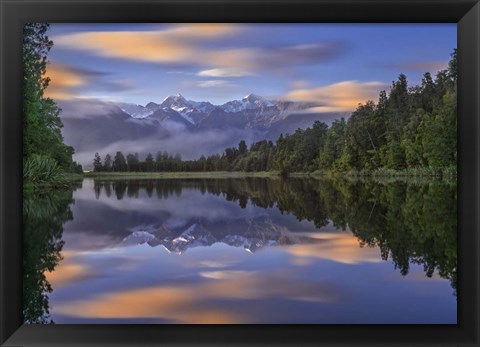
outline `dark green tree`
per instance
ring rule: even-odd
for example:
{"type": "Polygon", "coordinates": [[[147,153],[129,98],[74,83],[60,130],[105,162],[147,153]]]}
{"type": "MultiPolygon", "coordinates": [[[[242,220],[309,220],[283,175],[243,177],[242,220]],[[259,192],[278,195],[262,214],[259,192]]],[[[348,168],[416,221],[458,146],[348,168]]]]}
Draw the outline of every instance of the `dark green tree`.
{"type": "Polygon", "coordinates": [[[155,165],[152,154],[150,153],[148,153],[145,160],[145,170],[149,172],[154,170],[154,165],[155,165]]]}
{"type": "Polygon", "coordinates": [[[63,126],[60,116],[60,109],[52,99],[45,97],[44,93],[50,82],[50,78],[46,77],[47,69],[47,56],[54,43],[46,36],[50,24],[42,23],[26,23],[23,29],[23,132],[23,158],[28,161],[34,155],[54,159],[59,167],[67,172],[80,171],[77,163],[72,162],[73,148],[64,144],[61,130],[63,126]]]}
{"type": "Polygon", "coordinates": [[[110,154],[107,154],[104,159],[104,163],[103,167],[104,171],[106,171],[108,172],[112,170],[112,160],[110,154]]]}
{"type": "Polygon", "coordinates": [[[95,154],[95,156],[93,162],[93,169],[95,172],[99,172],[103,170],[103,168],[101,158],[97,151],[95,154]]]}
{"type": "Polygon", "coordinates": [[[122,172],[127,170],[127,166],[125,158],[122,152],[118,151],[115,156],[112,167],[113,171],[117,171],[122,172]]]}

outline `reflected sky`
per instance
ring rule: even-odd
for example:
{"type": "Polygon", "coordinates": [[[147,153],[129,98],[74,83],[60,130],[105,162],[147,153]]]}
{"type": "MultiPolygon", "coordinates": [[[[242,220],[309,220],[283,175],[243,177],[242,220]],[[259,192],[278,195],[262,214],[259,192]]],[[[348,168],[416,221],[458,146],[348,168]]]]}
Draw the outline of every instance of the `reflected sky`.
{"type": "MultiPolygon", "coordinates": [[[[156,182],[128,183],[116,181],[106,183],[85,179],[82,187],[73,193],[74,203],[70,206],[74,218],[64,224],[62,259],[53,272],[45,272],[54,291],[50,294],[50,313],[55,323],[356,323],[447,323],[456,324],[456,300],[449,281],[435,273],[429,279],[421,262],[411,261],[408,274],[403,276],[391,259],[383,260],[380,247],[365,245],[347,226],[343,228],[329,220],[322,226],[282,209],[280,199],[267,208],[251,197],[245,200],[243,189],[221,182],[220,188],[188,181],[180,181],[170,184],[156,182]]],[[[272,188],[267,185],[263,191],[256,186],[255,194],[268,195],[272,188]]]]}

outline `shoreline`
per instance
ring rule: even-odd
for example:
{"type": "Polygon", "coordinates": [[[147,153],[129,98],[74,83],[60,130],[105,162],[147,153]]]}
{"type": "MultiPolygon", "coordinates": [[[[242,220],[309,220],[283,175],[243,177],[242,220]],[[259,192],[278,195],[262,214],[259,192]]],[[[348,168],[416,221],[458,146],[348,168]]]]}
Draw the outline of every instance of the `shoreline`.
{"type": "MultiPolygon", "coordinates": [[[[251,177],[281,179],[282,175],[277,171],[250,172],[238,171],[209,171],[205,172],[85,172],[83,178],[110,179],[184,179],[213,178],[217,179],[236,178],[246,178],[251,177]]],[[[434,172],[431,170],[406,170],[398,171],[388,170],[390,171],[354,172],[318,171],[310,172],[298,172],[290,173],[285,177],[312,178],[316,179],[329,178],[339,178],[351,180],[419,180],[443,180],[452,179],[456,180],[456,172],[448,174],[441,173],[442,170],[434,172]]]]}
{"type": "Polygon", "coordinates": [[[212,171],[208,172],[95,172],[88,172],[84,173],[84,178],[95,178],[118,179],[161,179],[177,179],[200,178],[214,178],[218,179],[225,178],[263,177],[268,178],[280,178],[279,173],[277,172],[249,172],[231,171],[233,172],[225,171],[212,171]]]}

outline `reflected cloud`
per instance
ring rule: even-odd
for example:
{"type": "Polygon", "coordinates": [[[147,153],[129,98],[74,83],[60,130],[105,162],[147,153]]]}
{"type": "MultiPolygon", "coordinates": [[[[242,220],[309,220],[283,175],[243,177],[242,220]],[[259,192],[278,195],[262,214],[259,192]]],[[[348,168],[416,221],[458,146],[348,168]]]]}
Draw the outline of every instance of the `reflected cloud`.
{"type": "Polygon", "coordinates": [[[81,281],[92,276],[87,266],[82,264],[68,263],[62,263],[55,271],[51,272],[45,272],[45,275],[48,281],[55,284],[55,288],[58,289],[72,284],[78,281],[81,281]]]}
{"type": "Polygon", "coordinates": [[[326,283],[311,281],[297,284],[288,273],[276,271],[269,275],[245,271],[232,271],[228,272],[217,272],[213,282],[207,275],[207,281],[176,286],[162,286],[110,293],[102,295],[87,301],[80,300],[56,305],[56,313],[76,317],[105,318],[128,318],[135,317],[168,319],[172,322],[180,323],[205,324],[222,324],[243,323],[254,321],[256,310],[243,306],[243,309],[233,310],[219,308],[217,304],[218,300],[251,300],[274,299],[315,302],[331,302],[339,298],[338,291],[326,283]]]}
{"type": "Polygon", "coordinates": [[[237,270],[233,271],[219,271],[201,272],[198,274],[202,277],[206,278],[219,280],[224,279],[229,279],[231,278],[244,276],[248,274],[248,272],[246,271],[237,270]]]}
{"type": "Polygon", "coordinates": [[[228,267],[236,263],[236,262],[229,260],[206,260],[201,262],[197,264],[204,267],[213,268],[223,268],[228,267]]]}
{"type": "Polygon", "coordinates": [[[348,264],[356,264],[364,262],[374,262],[376,263],[383,262],[380,252],[378,248],[361,247],[357,238],[352,233],[314,233],[309,236],[322,241],[320,242],[305,244],[298,244],[285,247],[285,251],[292,255],[292,264],[299,265],[306,265],[315,259],[323,259],[348,264]]]}
{"type": "Polygon", "coordinates": [[[297,179],[293,177],[285,181],[255,178],[224,180],[85,180],[82,188],[74,191],[71,209],[74,218],[65,223],[63,259],[52,273],[44,273],[54,291],[48,295],[52,305],[52,318],[58,323],[105,322],[218,323],[320,323],[410,322],[412,307],[405,304],[415,302],[415,322],[451,322],[456,303],[448,279],[455,285],[456,258],[446,258],[449,249],[456,250],[449,237],[455,235],[455,210],[451,208],[456,191],[454,187],[436,184],[404,186],[399,182],[379,188],[385,197],[395,197],[395,209],[409,212],[393,220],[385,218],[392,203],[372,201],[367,182],[297,179]],[[403,233],[400,239],[390,234],[391,224],[403,233]],[[209,211],[223,214],[213,220],[209,211]],[[444,240],[438,238],[438,230],[444,230],[444,240]],[[371,305],[378,307],[372,316],[371,305]]]}

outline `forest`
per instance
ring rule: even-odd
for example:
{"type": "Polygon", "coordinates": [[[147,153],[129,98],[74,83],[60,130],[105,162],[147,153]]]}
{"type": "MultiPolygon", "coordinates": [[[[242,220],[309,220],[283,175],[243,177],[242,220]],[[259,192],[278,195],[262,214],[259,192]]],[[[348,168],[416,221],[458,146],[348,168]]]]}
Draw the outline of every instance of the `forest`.
{"type": "Polygon", "coordinates": [[[434,78],[429,72],[424,74],[420,85],[409,86],[406,75],[402,74],[392,84],[389,92],[381,91],[377,102],[370,100],[358,106],[348,119],[335,120],[331,126],[319,121],[315,122],[312,127],[304,130],[298,129],[292,134],[280,135],[276,142],[264,140],[248,145],[243,139],[236,147],[226,148],[223,153],[206,156],[202,155],[198,160],[182,160],[180,153],[172,155],[164,151],[157,151],[155,156],[150,152],[142,161],[137,153],[128,153],[116,152],[113,158],[109,153],[102,159],[97,152],[92,163],[95,172],[119,172],[210,171],[241,171],[254,172],[265,171],[278,172],[283,175],[299,172],[334,172],[358,175],[405,175],[436,176],[441,175],[456,176],[457,142],[457,53],[455,48],[452,54],[447,69],[439,71],[434,78]]]}
{"type": "Polygon", "coordinates": [[[64,143],[61,130],[63,126],[60,116],[61,110],[52,99],[44,96],[44,92],[51,80],[45,76],[48,53],[54,44],[47,36],[49,25],[45,23],[29,23],[24,26],[23,45],[23,72],[24,76],[23,85],[23,176],[25,183],[46,183],[65,182],[66,174],[71,173],[83,174],[82,166],[72,160],[74,149],[64,143]]]}

